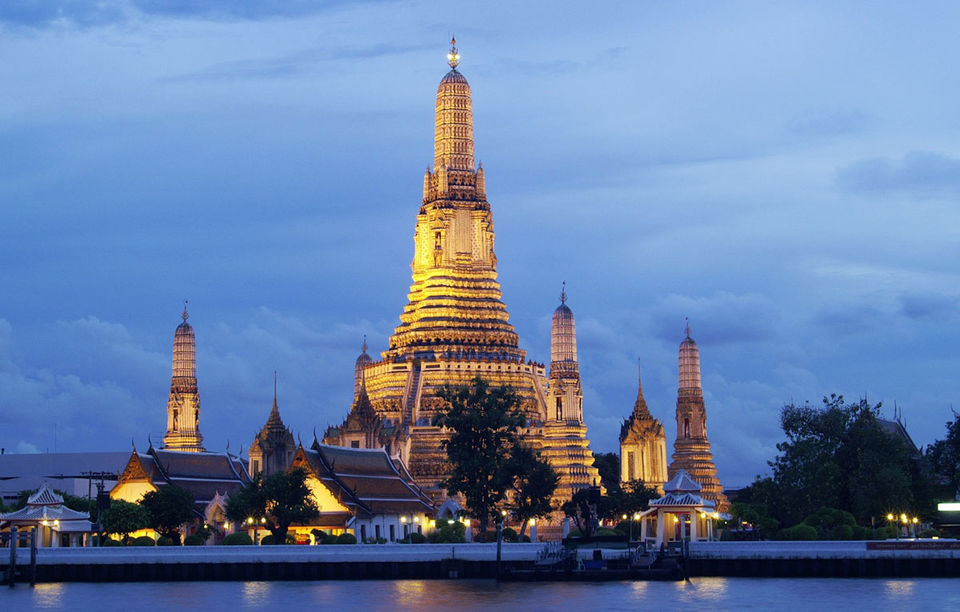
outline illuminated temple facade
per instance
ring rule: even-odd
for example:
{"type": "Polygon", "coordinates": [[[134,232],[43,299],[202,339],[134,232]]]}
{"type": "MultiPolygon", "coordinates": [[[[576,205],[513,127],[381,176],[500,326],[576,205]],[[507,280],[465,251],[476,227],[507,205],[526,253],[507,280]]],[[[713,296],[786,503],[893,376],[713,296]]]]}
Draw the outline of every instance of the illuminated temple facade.
{"type": "Polygon", "coordinates": [[[406,305],[387,347],[375,361],[364,350],[356,362],[353,406],[343,425],[326,430],[324,443],[360,448],[383,447],[402,458],[418,485],[437,499],[444,497],[438,483],[447,476],[448,466],[442,443],[447,433],[433,423],[443,402],[437,396],[438,389],[445,384],[468,385],[478,374],[494,385],[512,386],[520,396],[528,425],[522,434],[561,475],[557,498],[567,498],[576,490],[599,481],[583,423],[583,412],[572,311],[563,303],[555,315],[552,354],[549,379],[544,365],[529,361],[511,324],[498,281],[491,207],[486,197],[483,165],[475,165],[471,92],[467,79],[457,70],[459,57],[454,46],[448,57],[451,69],[439,83],[436,98],[434,159],[423,178],[423,198],[417,214],[411,284],[406,305]]]}
{"type": "Polygon", "coordinates": [[[189,316],[185,305],[182,317],[182,322],[175,330],[173,350],[172,376],[167,411],[167,426],[163,441],[163,449],[191,452],[204,452],[203,439],[199,429],[200,409],[196,371],[196,343],[194,330],[187,320],[189,316]]]}
{"type": "Polygon", "coordinates": [[[690,335],[690,328],[687,324],[685,339],[681,342],[679,350],[679,372],[678,395],[676,411],[677,433],[672,460],[669,469],[670,477],[674,476],[683,469],[701,485],[701,496],[714,502],[719,512],[727,512],[729,503],[723,492],[712,454],[706,426],[706,413],[701,380],[700,355],[697,345],[690,335]]]}
{"type": "Polygon", "coordinates": [[[667,469],[666,438],[663,423],[652,416],[643,394],[642,377],[638,375],[638,392],[632,415],[621,425],[620,442],[620,450],[621,482],[641,480],[648,486],[654,487],[662,493],[664,484],[668,481],[667,469]]]}

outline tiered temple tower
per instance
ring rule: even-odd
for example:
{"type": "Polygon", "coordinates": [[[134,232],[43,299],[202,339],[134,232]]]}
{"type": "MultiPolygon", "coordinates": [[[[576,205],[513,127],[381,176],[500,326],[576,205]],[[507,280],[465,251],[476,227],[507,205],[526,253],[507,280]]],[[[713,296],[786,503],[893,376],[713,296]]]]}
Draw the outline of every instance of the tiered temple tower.
{"type": "Polygon", "coordinates": [[[249,473],[251,477],[256,477],[259,473],[268,476],[286,469],[291,463],[296,451],[296,444],[292,433],[284,424],[279,413],[277,398],[277,381],[275,372],[273,403],[269,416],[264,426],[257,435],[249,450],[249,473]]]}
{"type": "Polygon", "coordinates": [[[622,425],[620,435],[620,450],[621,482],[641,480],[648,486],[656,488],[662,492],[664,483],[668,480],[665,430],[662,423],[651,415],[643,395],[642,380],[638,366],[638,393],[632,414],[622,425]]]}
{"type": "Polygon", "coordinates": [[[730,504],[724,496],[712,455],[706,429],[706,413],[702,389],[699,351],[695,341],[690,337],[689,323],[686,328],[686,338],[681,342],[679,352],[679,375],[678,396],[676,412],[677,426],[677,434],[672,461],[669,468],[669,473],[671,477],[681,469],[687,471],[702,487],[702,497],[713,500],[717,505],[718,511],[725,512],[730,504]]]}
{"type": "Polygon", "coordinates": [[[202,444],[203,438],[199,430],[200,403],[196,375],[196,343],[193,328],[187,321],[188,313],[185,304],[182,316],[183,322],[176,328],[173,346],[173,360],[171,386],[168,402],[167,430],[163,440],[163,449],[196,452],[205,452],[202,444]]]}
{"type": "Polygon", "coordinates": [[[555,496],[559,499],[568,499],[579,489],[599,483],[599,471],[593,466],[594,458],[586,434],[586,427],[583,421],[583,396],[578,364],[575,321],[572,311],[566,303],[565,283],[560,297],[561,303],[555,310],[552,318],[551,353],[547,410],[547,417],[543,424],[541,436],[541,456],[558,472],[560,479],[555,496]]]}
{"type": "MultiPolygon", "coordinates": [[[[491,208],[486,198],[483,166],[475,166],[471,92],[467,79],[457,70],[459,55],[454,45],[447,58],[451,69],[441,80],[436,94],[434,160],[424,175],[422,200],[416,222],[411,284],[408,301],[380,361],[361,365],[370,405],[383,420],[383,431],[392,433],[391,447],[401,455],[419,485],[439,499],[444,494],[437,484],[447,476],[446,454],[440,445],[447,434],[433,422],[442,401],[435,394],[445,384],[464,385],[480,374],[493,385],[510,385],[521,396],[528,426],[526,438],[539,447],[547,411],[547,382],[544,365],[527,361],[507,312],[498,281],[491,208]]],[[[339,439],[339,433],[331,431],[330,440],[339,439]]]]}

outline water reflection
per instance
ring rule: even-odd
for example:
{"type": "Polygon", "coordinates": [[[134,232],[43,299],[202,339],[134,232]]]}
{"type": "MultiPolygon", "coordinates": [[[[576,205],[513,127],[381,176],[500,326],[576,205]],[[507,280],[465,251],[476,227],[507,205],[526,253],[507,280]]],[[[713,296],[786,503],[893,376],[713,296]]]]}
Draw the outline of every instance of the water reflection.
{"type": "Polygon", "coordinates": [[[419,607],[425,594],[428,590],[425,581],[421,580],[404,580],[394,582],[395,601],[399,607],[407,607],[414,609],[419,607]]]}
{"type": "Polygon", "coordinates": [[[726,597],[729,584],[729,579],[720,577],[706,577],[702,578],[695,578],[691,580],[672,583],[677,590],[680,600],[686,603],[700,602],[714,602],[723,601],[726,597]]]}
{"type": "Polygon", "coordinates": [[[46,584],[37,584],[34,590],[33,606],[40,608],[59,608],[63,604],[62,599],[64,588],[64,583],[50,583],[46,584]]]}
{"type": "Polygon", "coordinates": [[[272,583],[268,582],[245,582],[243,585],[243,601],[245,605],[258,607],[267,605],[270,601],[270,596],[272,587],[272,583]]]}
{"type": "Polygon", "coordinates": [[[909,580],[889,580],[884,583],[885,590],[887,595],[894,599],[899,599],[907,597],[912,597],[914,593],[915,581],[909,580]]]}

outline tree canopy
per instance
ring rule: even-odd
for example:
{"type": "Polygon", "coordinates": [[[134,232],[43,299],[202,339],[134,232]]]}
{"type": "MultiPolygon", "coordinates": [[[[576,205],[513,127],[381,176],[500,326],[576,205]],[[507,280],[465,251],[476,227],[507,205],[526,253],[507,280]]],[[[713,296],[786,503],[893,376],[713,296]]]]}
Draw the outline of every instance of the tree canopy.
{"type": "Polygon", "coordinates": [[[142,505],[121,500],[112,500],[109,508],[103,511],[101,515],[101,524],[104,532],[121,536],[121,540],[126,544],[130,533],[140,530],[148,526],[150,521],[150,516],[146,508],[142,505]]]}
{"type": "Polygon", "coordinates": [[[530,519],[548,516],[554,510],[551,501],[560,478],[555,470],[530,447],[520,442],[516,442],[510,452],[506,467],[511,479],[511,491],[509,508],[515,518],[521,521],[520,537],[522,536],[530,519]]]}
{"type": "Polygon", "coordinates": [[[264,525],[274,537],[269,542],[280,544],[286,542],[288,529],[293,524],[303,524],[319,516],[319,510],[306,483],[307,473],[301,466],[292,469],[276,473],[264,478],[259,476],[247,486],[231,494],[227,503],[226,514],[229,519],[240,524],[252,517],[259,525],[262,519],[266,519],[264,525]]]}
{"type": "Polygon", "coordinates": [[[175,543],[179,543],[181,525],[195,518],[194,507],[195,500],[193,496],[188,490],[172,485],[165,485],[154,491],[146,493],[140,503],[147,510],[149,526],[162,535],[171,539],[175,543]]]}
{"type": "Polygon", "coordinates": [[[517,430],[526,422],[520,410],[520,398],[511,387],[491,387],[478,375],[470,386],[443,386],[437,395],[448,404],[438,417],[438,423],[449,429],[449,436],[443,443],[451,466],[450,475],[442,484],[451,495],[463,494],[468,509],[478,520],[481,532],[486,530],[490,517],[498,513],[513,482],[508,466],[511,451],[518,442],[517,430]]]}
{"type": "Polygon", "coordinates": [[[823,407],[786,405],[781,412],[781,425],[787,440],[777,445],[779,453],[771,463],[773,477],[759,478],[740,495],[738,501],[762,506],[782,525],[795,525],[825,506],[850,512],[860,524],[869,524],[892,510],[911,509],[921,515],[929,515],[932,510],[929,473],[921,456],[900,437],[884,430],[878,420],[880,404],[871,405],[864,399],[854,403],[845,403],[842,395],[833,395],[823,400],[823,407]]]}

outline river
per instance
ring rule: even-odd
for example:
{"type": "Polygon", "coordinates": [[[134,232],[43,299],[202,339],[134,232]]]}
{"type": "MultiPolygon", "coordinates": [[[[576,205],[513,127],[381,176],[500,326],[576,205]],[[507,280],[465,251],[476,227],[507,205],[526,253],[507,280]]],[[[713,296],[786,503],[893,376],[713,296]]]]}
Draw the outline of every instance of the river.
{"type": "Polygon", "coordinates": [[[689,582],[539,583],[503,583],[479,580],[332,581],[302,582],[54,583],[0,588],[0,610],[35,609],[108,610],[205,610],[285,609],[384,610],[547,610],[564,612],[653,609],[730,610],[852,609],[887,610],[960,610],[960,583],[954,579],[804,579],[696,578],[689,582]]]}

